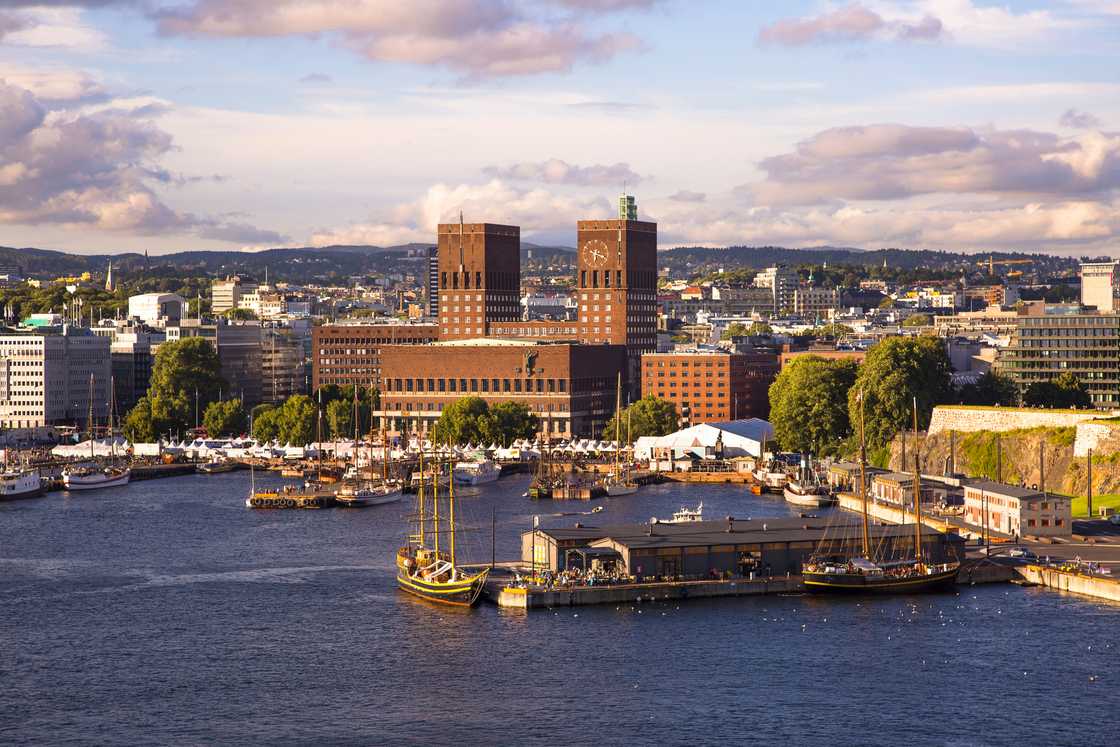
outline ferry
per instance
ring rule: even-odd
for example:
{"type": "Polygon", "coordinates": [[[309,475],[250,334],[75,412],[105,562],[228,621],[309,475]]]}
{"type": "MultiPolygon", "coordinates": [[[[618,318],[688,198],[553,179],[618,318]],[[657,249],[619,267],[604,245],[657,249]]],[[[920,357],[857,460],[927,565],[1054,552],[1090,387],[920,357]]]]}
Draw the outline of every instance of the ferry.
{"type": "Polygon", "coordinates": [[[43,485],[38,470],[9,470],[0,474],[0,501],[14,500],[37,497],[43,494],[43,485]]]}
{"type": "Polygon", "coordinates": [[[501,466],[492,460],[484,459],[476,461],[466,461],[457,463],[454,467],[452,475],[456,485],[475,486],[490,483],[498,480],[501,474],[501,466]]]}

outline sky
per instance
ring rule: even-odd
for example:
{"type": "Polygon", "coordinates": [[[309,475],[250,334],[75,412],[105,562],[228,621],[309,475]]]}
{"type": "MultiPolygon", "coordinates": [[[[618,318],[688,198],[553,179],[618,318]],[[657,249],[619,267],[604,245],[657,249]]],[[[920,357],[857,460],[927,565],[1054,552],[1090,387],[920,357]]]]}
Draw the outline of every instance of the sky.
{"type": "Polygon", "coordinates": [[[641,218],[658,221],[660,244],[896,247],[980,251],[991,249],[1120,256],[1120,0],[837,2],[692,0],[0,0],[0,244],[88,252],[258,249],[276,246],[434,242],[437,223],[457,218],[520,225],[524,240],[573,246],[577,219],[612,217],[619,192],[636,194],[641,218]]]}

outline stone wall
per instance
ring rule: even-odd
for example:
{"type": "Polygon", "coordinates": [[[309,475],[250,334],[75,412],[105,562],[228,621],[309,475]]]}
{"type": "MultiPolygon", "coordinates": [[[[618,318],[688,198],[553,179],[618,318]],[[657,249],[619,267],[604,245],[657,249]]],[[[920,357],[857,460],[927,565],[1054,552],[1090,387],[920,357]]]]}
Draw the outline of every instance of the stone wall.
{"type": "Polygon", "coordinates": [[[1112,423],[1095,421],[1077,424],[1074,451],[1075,456],[1084,457],[1088,455],[1088,450],[1092,449],[1095,455],[1103,456],[1120,452],[1120,422],[1112,423]]]}
{"type": "Polygon", "coordinates": [[[1100,411],[1090,410],[1081,411],[1051,410],[1036,408],[937,406],[933,410],[929,432],[932,436],[947,431],[966,432],[975,432],[979,431],[1000,432],[1015,430],[1024,430],[1041,427],[1053,428],[1072,427],[1084,422],[1110,416],[1100,411]]]}

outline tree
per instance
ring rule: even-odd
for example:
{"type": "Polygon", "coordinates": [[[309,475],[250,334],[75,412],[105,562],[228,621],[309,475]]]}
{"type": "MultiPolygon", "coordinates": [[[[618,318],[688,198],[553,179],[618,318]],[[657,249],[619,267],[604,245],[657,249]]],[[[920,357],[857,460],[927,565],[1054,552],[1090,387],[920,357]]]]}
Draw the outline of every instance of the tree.
{"type": "Polygon", "coordinates": [[[893,309],[895,306],[895,301],[892,297],[887,296],[880,301],[879,306],[880,309],[893,309]]]}
{"type": "Polygon", "coordinates": [[[744,324],[740,322],[733,322],[727,326],[721,334],[721,340],[728,340],[734,337],[744,336],[748,334],[748,327],[744,324]]]}
{"type": "Polygon", "coordinates": [[[1091,398],[1081,381],[1071,372],[1065,372],[1050,381],[1036,382],[1029,385],[1023,395],[1023,403],[1028,406],[1068,409],[1079,408],[1088,408],[1092,406],[1091,398]]]}
{"type": "Polygon", "coordinates": [[[485,401],[478,397],[464,397],[445,407],[434,427],[433,435],[436,442],[456,444],[477,443],[487,440],[487,436],[493,433],[493,427],[488,421],[490,417],[489,407],[485,401]]]}
{"type": "Polygon", "coordinates": [[[770,415],[776,438],[783,449],[797,452],[824,455],[835,453],[851,430],[847,394],[856,380],[858,366],[855,361],[842,359],[828,359],[814,355],[798,356],[783,368],[769,389],[770,415]]]}
{"type": "Polygon", "coordinates": [[[337,399],[330,402],[326,408],[326,421],[328,425],[330,434],[335,438],[349,438],[353,436],[354,430],[353,403],[342,399],[337,399]]]}
{"type": "Polygon", "coordinates": [[[866,438],[870,447],[880,447],[889,442],[898,431],[910,427],[912,420],[912,399],[917,398],[920,428],[927,425],[934,405],[952,400],[951,365],[942,342],[938,337],[889,337],[872,347],[859,369],[856,381],[849,393],[849,416],[854,428],[859,421],[861,406],[858,395],[862,388],[865,399],[863,405],[866,438]]]}
{"type": "Polygon", "coordinates": [[[278,439],[279,433],[276,414],[278,409],[272,405],[259,405],[252,410],[252,437],[260,443],[270,442],[278,439]]]}
{"type": "Polygon", "coordinates": [[[490,408],[488,420],[490,431],[486,440],[490,442],[495,442],[504,447],[508,447],[516,439],[531,439],[538,433],[540,425],[538,417],[531,412],[526,405],[518,402],[506,401],[497,404],[490,408]]]}
{"type": "Polygon", "coordinates": [[[756,321],[751,324],[746,333],[752,336],[773,335],[773,328],[768,324],[764,322],[758,322],[756,321]]]}
{"type": "Polygon", "coordinates": [[[810,332],[813,338],[840,338],[854,334],[854,329],[850,326],[838,323],[832,323],[817,327],[810,332]]]}
{"type": "Polygon", "coordinates": [[[909,315],[902,323],[902,326],[907,327],[918,327],[929,326],[933,323],[933,319],[930,314],[922,313],[917,313],[909,315]]]}
{"type": "Polygon", "coordinates": [[[228,437],[237,436],[245,433],[247,425],[247,417],[240,399],[233,399],[229,400],[212,402],[207,408],[203,418],[203,425],[209,437],[228,437]]]}
{"type": "Polygon", "coordinates": [[[975,384],[967,384],[961,387],[959,394],[959,398],[962,404],[989,406],[1013,406],[1019,404],[1019,392],[1013,380],[993,370],[989,370],[981,376],[975,384]]]}
{"type": "Polygon", "coordinates": [[[153,365],[148,392],[125,418],[125,433],[130,440],[142,442],[155,441],[160,435],[176,431],[184,431],[194,426],[196,404],[201,412],[216,400],[225,385],[216,351],[209,342],[201,338],[187,338],[162,344],[153,365]]]}
{"type": "Polygon", "coordinates": [[[245,308],[234,308],[225,312],[224,316],[230,320],[241,321],[257,320],[257,315],[249,309],[245,308]]]}
{"type": "Polygon", "coordinates": [[[274,411],[278,440],[296,445],[306,445],[315,441],[317,426],[317,408],[310,398],[305,395],[294,395],[286,400],[283,405],[274,411]]]}
{"type": "Polygon", "coordinates": [[[619,425],[619,433],[625,442],[629,425],[630,439],[635,440],[644,436],[662,436],[673,432],[679,427],[676,406],[671,402],[648,395],[623,409],[620,416],[618,413],[608,421],[602,432],[602,439],[614,441],[616,434],[616,421],[619,425]]]}

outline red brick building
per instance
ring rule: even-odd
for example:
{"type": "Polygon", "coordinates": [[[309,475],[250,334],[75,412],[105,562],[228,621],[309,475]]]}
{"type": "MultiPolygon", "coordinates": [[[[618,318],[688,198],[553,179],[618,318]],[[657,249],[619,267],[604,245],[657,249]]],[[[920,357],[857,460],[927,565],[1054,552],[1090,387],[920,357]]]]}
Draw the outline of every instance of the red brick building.
{"type": "Polygon", "coordinates": [[[416,345],[435,341],[439,335],[435,324],[337,324],[314,327],[312,331],[312,382],[313,390],[324,384],[351,385],[356,383],[363,387],[373,384],[381,387],[381,367],[382,351],[385,346],[407,344],[416,345]]]}
{"type": "Polygon", "coordinates": [[[483,223],[460,223],[438,225],[437,240],[438,323],[440,339],[462,339],[491,335],[490,323],[500,321],[517,321],[520,317],[520,227],[483,223]]]}
{"type": "Polygon", "coordinates": [[[768,389],[779,371],[778,356],[767,352],[733,353],[711,350],[697,350],[666,353],[647,353],[641,357],[643,395],[651,395],[675,403],[683,425],[718,422],[755,417],[765,419],[769,415],[768,389]]]}
{"type": "Polygon", "coordinates": [[[617,376],[626,363],[626,350],[621,346],[497,339],[444,341],[424,346],[397,345],[382,349],[382,410],[375,413],[382,418],[382,426],[397,434],[428,430],[438,419],[444,407],[463,397],[477,396],[492,404],[507,401],[522,402],[540,418],[542,430],[548,429],[555,438],[598,437],[607,420],[613,415],[617,376]]]}

